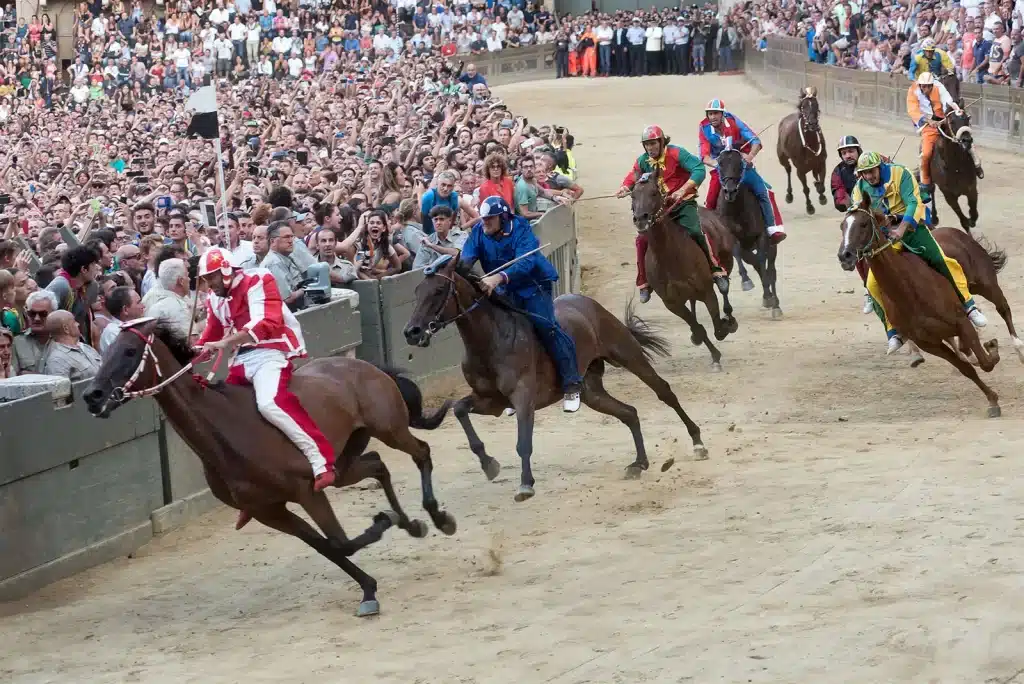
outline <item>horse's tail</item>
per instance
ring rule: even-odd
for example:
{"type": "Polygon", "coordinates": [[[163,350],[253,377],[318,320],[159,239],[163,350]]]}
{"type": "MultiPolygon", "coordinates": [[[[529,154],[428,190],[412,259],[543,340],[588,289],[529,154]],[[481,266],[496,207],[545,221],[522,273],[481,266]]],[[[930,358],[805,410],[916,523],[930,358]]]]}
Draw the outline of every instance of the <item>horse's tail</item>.
{"type": "Polygon", "coordinates": [[[632,297],[625,308],[624,322],[629,332],[639,345],[648,361],[653,361],[655,356],[668,357],[670,353],[668,342],[664,336],[658,334],[657,329],[635,313],[635,305],[632,297]]]}
{"type": "Polygon", "coordinates": [[[376,366],[387,375],[396,383],[409,414],[409,426],[416,429],[433,430],[440,426],[447,414],[452,404],[452,400],[446,400],[438,410],[432,414],[425,416],[423,412],[422,393],[416,382],[406,376],[402,370],[380,365],[376,366]]]}
{"type": "Polygon", "coordinates": [[[985,251],[992,262],[996,273],[1000,273],[1006,265],[1008,260],[1008,256],[1004,250],[993,244],[984,237],[979,235],[974,238],[979,246],[985,251]]]}

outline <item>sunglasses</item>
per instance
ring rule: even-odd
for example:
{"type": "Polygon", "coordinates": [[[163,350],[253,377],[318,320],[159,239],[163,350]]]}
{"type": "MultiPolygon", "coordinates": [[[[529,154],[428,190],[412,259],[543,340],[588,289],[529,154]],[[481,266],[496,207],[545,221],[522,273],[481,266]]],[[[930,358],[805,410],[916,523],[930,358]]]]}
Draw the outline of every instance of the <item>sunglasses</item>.
{"type": "Polygon", "coordinates": [[[25,316],[30,319],[45,319],[50,312],[46,311],[26,311],[25,316]]]}

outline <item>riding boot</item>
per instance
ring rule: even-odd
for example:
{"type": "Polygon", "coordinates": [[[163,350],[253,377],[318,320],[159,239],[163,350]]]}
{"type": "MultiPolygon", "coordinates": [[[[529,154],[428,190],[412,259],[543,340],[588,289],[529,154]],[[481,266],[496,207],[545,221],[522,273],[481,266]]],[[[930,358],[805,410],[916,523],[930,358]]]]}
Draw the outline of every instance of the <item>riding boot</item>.
{"type": "Polygon", "coordinates": [[[701,227],[701,233],[703,241],[697,240],[709,261],[712,277],[717,287],[722,294],[727,294],[729,286],[728,273],[721,265],[719,261],[712,241],[706,230],[701,227]]]}
{"type": "Polygon", "coordinates": [[[975,169],[976,174],[978,179],[984,179],[984,173],[981,160],[976,148],[972,146],[970,150],[970,154],[974,163],[975,169]]]}

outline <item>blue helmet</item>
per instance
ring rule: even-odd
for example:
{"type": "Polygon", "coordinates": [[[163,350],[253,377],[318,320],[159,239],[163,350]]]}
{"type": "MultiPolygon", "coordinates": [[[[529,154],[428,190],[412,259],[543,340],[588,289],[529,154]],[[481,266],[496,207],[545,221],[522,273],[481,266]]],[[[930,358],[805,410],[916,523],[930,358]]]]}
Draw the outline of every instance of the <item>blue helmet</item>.
{"type": "Polygon", "coordinates": [[[485,218],[497,216],[510,216],[513,212],[504,199],[499,196],[491,196],[484,199],[481,203],[479,212],[481,217],[485,218]]]}

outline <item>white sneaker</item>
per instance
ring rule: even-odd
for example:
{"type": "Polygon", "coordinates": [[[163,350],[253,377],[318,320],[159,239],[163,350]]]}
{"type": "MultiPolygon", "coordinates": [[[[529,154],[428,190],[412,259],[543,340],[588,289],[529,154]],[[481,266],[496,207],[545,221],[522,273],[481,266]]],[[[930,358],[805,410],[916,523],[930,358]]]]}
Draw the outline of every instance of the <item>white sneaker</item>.
{"type": "Polygon", "coordinates": [[[580,393],[578,391],[570,393],[564,395],[563,404],[563,411],[569,413],[574,413],[578,411],[581,405],[580,393]]]}
{"type": "Polygon", "coordinates": [[[895,335],[888,340],[887,355],[891,355],[901,349],[904,343],[903,339],[899,335],[895,335]]]}
{"type": "Polygon", "coordinates": [[[871,295],[868,293],[864,293],[864,302],[862,310],[862,314],[870,314],[874,312],[873,301],[871,295]]]}
{"type": "Polygon", "coordinates": [[[968,313],[968,317],[972,324],[977,328],[984,328],[987,324],[987,319],[977,307],[973,307],[968,313]]]}

